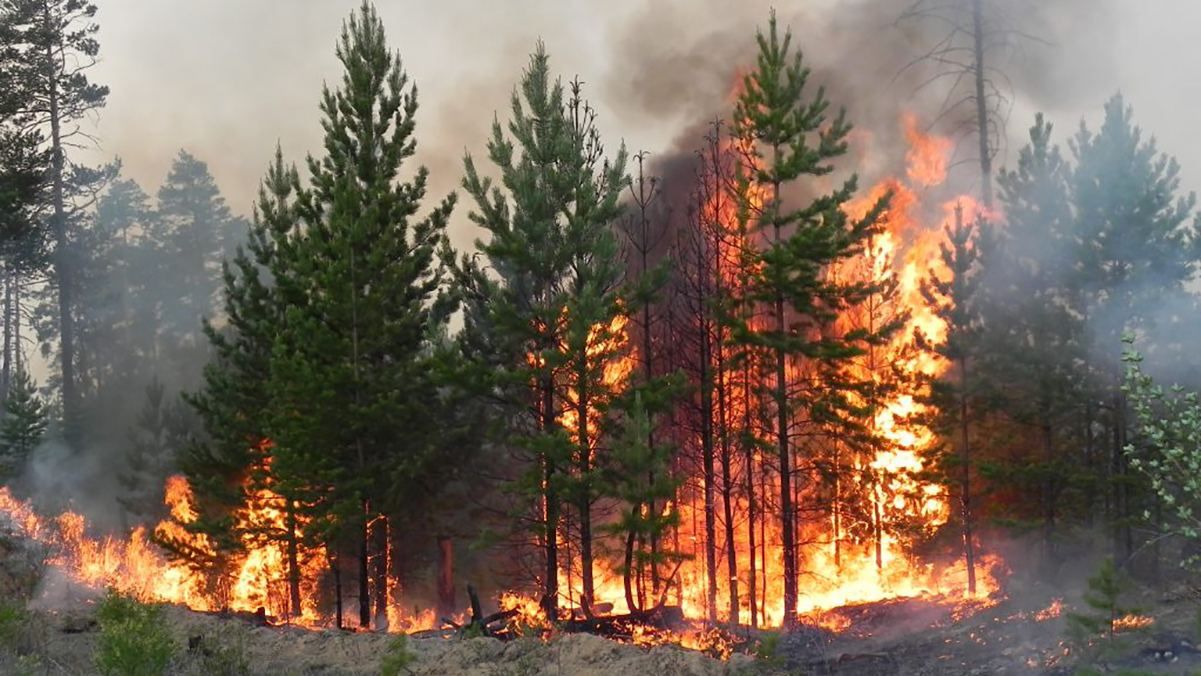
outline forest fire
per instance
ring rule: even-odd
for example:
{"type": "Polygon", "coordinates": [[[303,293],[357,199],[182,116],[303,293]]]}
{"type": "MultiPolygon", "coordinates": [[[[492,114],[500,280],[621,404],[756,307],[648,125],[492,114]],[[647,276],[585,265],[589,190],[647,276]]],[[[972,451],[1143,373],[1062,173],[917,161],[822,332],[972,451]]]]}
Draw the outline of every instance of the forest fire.
{"type": "MultiPolygon", "coordinates": [[[[852,376],[870,384],[857,404],[872,410],[868,443],[838,440],[814,451],[812,462],[797,469],[803,480],[794,497],[809,516],[800,520],[802,574],[798,612],[803,620],[837,632],[847,629],[851,621],[831,609],[901,597],[926,596],[969,608],[990,603],[1000,591],[994,573],[1002,563],[992,555],[977,558],[979,584],[974,598],[965,593],[967,574],[962,561],[942,566],[913,557],[908,545],[947,523],[952,508],[945,487],[924,478],[935,438],[926,401],[930,381],[943,373],[948,364],[923,345],[943,341],[947,328],[923,298],[922,285],[928,274],[948,275],[939,258],[943,222],[923,223],[922,194],[945,183],[950,141],[920,132],[915,117],[906,115],[900,123],[909,145],[905,178],[886,178],[847,206],[848,217],[861,218],[884,193],[892,196],[880,229],[857,258],[827,274],[874,285],[878,293],[836,320],[836,331],[873,330],[895,323],[889,339],[872,345],[848,367],[852,376]]],[[[138,527],[127,539],[89,537],[83,516],[69,512],[47,520],[6,492],[0,492],[0,510],[21,534],[51,547],[51,563],[75,583],[94,588],[113,587],[146,600],[184,604],[195,610],[257,612],[304,626],[328,626],[331,621],[318,584],[330,565],[324,547],[300,547],[294,555],[298,581],[290,581],[290,558],[283,538],[270,536],[292,529],[285,500],[265,487],[252,491],[245,508],[235,514],[244,552],[226,583],[214,584],[208,572],[167,558],[153,541],[171,541],[201,559],[217,557],[215,543],[182,527],[198,518],[189,484],[175,475],[165,483],[165,505],[170,515],[151,531],[138,527]],[[289,585],[298,589],[300,606],[293,609],[289,585]]],[[[771,461],[759,447],[757,369],[746,364],[716,381],[722,429],[744,427],[740,439],[724,438],[718,457],[722,486],[705,486],[706,475],[682,465],[683,482],[674,500],[655,509],[678,511],[681,522],[672,542],[683,556],[673,573],[636,582],[641,610],[658,602],[678,606],[684,618],[766,626],[784,624],[780,525],[770,514],[771,461]],[[713,519],[725,537],[704,527],[707,509],[721,514],[713,519]],[[707,545],[716,550],[712,574],[702,553],[707,545]],[[720,491],[721,506],[705,500],[720,491]]],[[[753,236],[724,187],[710,193],[704,208],[713,242],[718,284],[735,291],[743,282],[738,260],[753,236]]],[[[628,319],[623,313],[604,329],[589,331],[587,354],[603,372],[604,387],[615,393],[635,374],[638,356],[630,344],[628,319]]],[[[631,641],[644,644],[672,642],[728,656],[728,641],[704,628],[678,632],[635,624],[628,631],[631,641]]],[[[603,559],[593,565],[593,607],[618,615],[631,613],[622,572],[603,559]]],[[[583,425],[570,381],[558,421],[577,445],[586,434],[591,457],[603,421],[593,400],[583,425]]],[[[569,607],[581,608],[584,593],[579,555],[563,537],[561,574],[569,607]]],[[[547,628],[545,614],[534,599],[512,592],[502,595],[499,605],[525,627],[547,628]]],[[[388,629],[410,631],[440,625],[433,611],[405,611],[388,589],[388,629]]],[[[977,209],[969,197],[957,197],[940,210],[949,219],[956,205],[977,209]]],[[[790,364],[790,378],[820,377],[790,364]]],[[[731,140],[722,153],[744,154],[731,140]]]]}

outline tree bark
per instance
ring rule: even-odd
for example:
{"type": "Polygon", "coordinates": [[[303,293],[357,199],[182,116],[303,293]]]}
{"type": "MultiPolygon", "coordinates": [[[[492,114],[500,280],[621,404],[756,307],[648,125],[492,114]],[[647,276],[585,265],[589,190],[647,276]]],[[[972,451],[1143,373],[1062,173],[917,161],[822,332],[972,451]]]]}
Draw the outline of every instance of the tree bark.
{"type": "Polygon", "coordinates": [[[439,555],[437,592],[438,596],[438,612],[440,617],[448,616],[454,613],[456,609],[453,564],[453,540],[448,536],[439,536],[438,541],[439,555]]]}
{"type": "Polygon", "coordinates": [[[973,519],[971,503],[970,466],[971,458],[969,440],[968,401],[967,387],[968,379],[966,358],[959,358],[960,375],[959,411],[962,452],[961,503],[962,532],[969,594],[974,595],[976,591],[975,557],[973,535],[973,519]]]}
{"type": "Polygon", "coordinates": [[[973,38],[976,111],[982,185],[982,202],[986,209],[992,209],[993,195],[991,177],[991,157],[988,128],[989,124],[985,90],[986,85],[984,55],[983,0],[973,0],[973,38]]]}
{"type": "MultiPolygon", "coordinates": [[[[75,370],[75,326],[72,312],[73,298],[73,285],[65,199],[65,160],[61,131],[60,108],[57,73],[52,73],[48,78],[48,96],[51,137],[52,229],[55,240],[55,252],[54,259],[58,299],[60,346],[61,387],[64,427],[64,438],[70,448],[76,448],[78,440],[78,399],[75,370]]],[[[46,51],[47,67],[53,65],[55,60],[52,48],[47,45],[46,51]]],[[[47,27],[51,25],[52,19],[46,6],[44,16],[47,27]]]]}
{"type": "Polygon", "coordinates": [[[369,562],[370,542],[369,531],[370,513],[367,502],[363,500],[361,517],[362,523],[359,535],[358,577],[359,615],[359,626],[368,629],[371,625],[371,610],[369,580],[369,562]]]}
{"type": "Polygon", "coordinates": [[[386,516],[380,515],[375,519],[374,528],[376,555],[374,570],[374,628],[378,631],[388,631],[388,606],[390,598],[388,591],[388,585],[390,562],[390,551],[389,522],[386,516]]]}
{"type": "Polygon", "coordinates": [[[296,505],[294,501],[289,500],[287,504],[286,518],[287,528],[287,540],[286,545],[287,553],[289,595],[289,613],[291,618],[298,618],[302,616],[303,610],[300,589],[300,577],[298,537],[297,528],[296,505]]]}
{"type": "MultiPolygon", "coordinates": [[[[543,466],[544,522],[544,573],[542,607],[548,619],[552,621],[557,617],[558,603],[558,552],[557,533],[559,518],[558,496],[554,486],[554,478],[556,470],[554,459],[543,453],[542,462],[543,466]]],[[[551,376],[543,376],[541,384],[541,428],[543,432],[550,432],[555,424],[553,380],[551,376]]]]}

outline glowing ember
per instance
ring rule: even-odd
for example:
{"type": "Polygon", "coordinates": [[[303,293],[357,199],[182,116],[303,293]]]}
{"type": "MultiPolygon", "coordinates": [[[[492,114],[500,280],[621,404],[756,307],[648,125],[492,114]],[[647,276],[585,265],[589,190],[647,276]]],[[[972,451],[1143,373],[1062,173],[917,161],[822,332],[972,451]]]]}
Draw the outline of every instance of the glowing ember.
{"type": "Polygon", "coordinates": [[[1115,633],[1119,633],[1136,631],[1144,629],[1152,625],[1155,621],[1153,617],[1135,614],[1129,614],[1114,619],[1112,623],[1112,628],[1115,633]]]}
{"type": "Polygon", "coordinates": [[[1063,608],[1062,598],[1055,598],[1048,607],[1037,612],[1034,616],[1035,621],[1040,622],[1046,621],[1060,616],[1063,608]]]}

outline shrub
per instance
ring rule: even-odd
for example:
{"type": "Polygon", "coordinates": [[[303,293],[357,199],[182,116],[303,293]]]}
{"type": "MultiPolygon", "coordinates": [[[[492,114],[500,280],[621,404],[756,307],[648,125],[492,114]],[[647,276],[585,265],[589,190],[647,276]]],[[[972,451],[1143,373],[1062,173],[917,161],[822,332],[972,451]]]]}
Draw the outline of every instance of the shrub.
{"type": "Polygon", "coordinates": [[[161,606],[143,604],[134,599],[110,590],[99,604],[97,618],[100,625],[100,633],[95,659],[97,670],[106,676],[161,676],[166,673],[176,650],[176,646],[163,621],[163,610],[161,606]]]}
{"type": "Polygon", "coordinates": [[[382,676],[399,676],[402,672],[410,673],[409,667],[416,661],[416,655],[409,649],[407,636],[401,634],[391,641],[381,661],[380,670],[382,676]]]}

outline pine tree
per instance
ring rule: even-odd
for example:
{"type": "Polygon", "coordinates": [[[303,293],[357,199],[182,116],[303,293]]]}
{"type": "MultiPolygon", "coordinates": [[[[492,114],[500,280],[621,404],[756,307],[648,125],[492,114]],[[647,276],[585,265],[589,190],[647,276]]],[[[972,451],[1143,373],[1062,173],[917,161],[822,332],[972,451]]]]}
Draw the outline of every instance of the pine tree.
{"type": "Polygon", "coordinates": [[[49,155],[49,231],[54,243],[54,284],[58,299],[58,328],[63,414],[69,444],[76,444],[79,400],[76,378],[76,338],[73,296],[79,287],[75,277],[72,229],[78,213],[73,198],[89,192],[105,175],[71,163],[65,150],[81,132],[79,122],[104,105],[109,89],[91,82],[86,71],[95,64],[100,45],[95,37],[99,27],[94,23],[96,6],[86,0],[14,0],[6,4],[0,14],[0,31],[7,41],[3,53],[4,90],[19,92],[21,103],[17,117],[22,127],[36,127],[47,131],[46,148],[49,155]]]}
{"type": "Polygon", "coordinates": [[[28,458],[40,443],[47,429],[48,419],[46,408],[36,390],[36,384],[24,369],[17,371],[4,406],[4,416],[0,424],[0,481],[6,481],[19,474],[28,458]]]}
{"type": "Polygon", "coordinates": [[[47,170],[47,155],[41,150],[42,140],[38,132],[23,132],[9,128],[9,118],[20,101],[0,100],[0,263],[0,293],[4,294],[0,318],[3,323],[2,369],[0,373],[0,401],[4,400],[15,371],[19,370],[19,337],[21,290],[30,274],[43,269],[48,255],[47,232],[36,215],[45,198],[45,178],[47,170]]]}
{"type": "Polygon", "coordinates": [[[144,406],[129,437],[129,446],[125,454],[125,466],[117,477],[125,493],[117,499],[124,509],[128,524],[146,524],[159,521],[163,516],[163,486],[180,452],[187,444],[190,431],[188,412],[177,398],[168,398],[163,384],[155,377],[147,387],[144,406]]]}
{"type": "MultiPolygon", "coordinates": [[[[650,588],[645,582],[657,577],[661,568],[671,569],[686,557],[671,549],[667,535],[679,522],[679,511],[669,506],[681,481],[670,472],[673,449],[665,444],[653,444],[653,422],[643,395],[648,394],[652,401],[656,396],[648,390],[637,390],[622,406],[625,414],[605,466],[605,493],[619,501],[621,508],[618,519],[602,527],[600,531],[616,535],[624,544],[617,549],[621,558],[616,569],[622,572],[626,603],[631,612],[645,611],[658,604],[660,599],[648,598],[648,592],[657,592],[661,585],[650,588]],[[668,505],[668,508],[654,508],[653,505],[668,505]]],[[[665,409],[664,402],[651,403],[654,408],[665,409]]],[[[673,576],[669,573],[665,577],[668,581],[673,576]]]]}
{"type": "Polygon", "coordinates": [[[995,449],[992,458],[981,458],[980,467],[997,488],[1038,498],[1024,503],[1033,509],[1012,510],[1007,516],[1015,525],[1042,524],[1043,546],[1049,564],[1054,556],[1053,530],[1060,516],[1062,497],[1077,481],[1066,449],[1083,446],[1086,464],[1090,453],[1075,423],[1087,409],[1083,389],[1087,376],[1078,366],[1085,361],[1082,338],[1087,328],[1081,315],[1074,313],[1072,267],[1063,261],[1072,259],[1073,213],[1067,188],[1068,166],[1051,140],[1052,127],[1039,114],[1030,130],[1030,143],[1019,152],[1017,168],[999,172],[1000,200],[1006,215],[1006,226],[979,252],[984,279],[978,302],[987,329],[980,338],[977,380],[1004,432],[996,436],[1014,440],[1011,449],[995,449]]]}
{"type": "Polygon", "coordinates": [[[359,620],[363,627],[371,624],[368,560],[373,546],[367,529],[374,518],[417,494],[438,427],[429,399],[436,383],[429,367],[433,345],[455,304],[445,292],[442,259],[449,251],[445,228],[455,198],[447,197],[422,218],[415,218],[425,197],[428,172],[423,166],[402,183],[399,174],[415,151],[414,129],[417,98],[397,54],[389,50],[378,14],[366,1],[344,26],[336,53],[345,70],[339,89],[322,93],[326,155],[307,160],[312,185],[299,191],[295,208],[302,227],[287,276],[275,280],[284,293],[296,293],[297,303],[289,304],[273,349],[270,382],[270,429],[275,446],[272,468],[282,494],[299,502],[312,518],[308,526],[333,552],[336,585],[340,585],[341,542],[356,542],[359,620]]]}
{"type": "MultiPolygon", "coordinates": [[[[184,355],[174,356],[173,351],[193,352],[199,340],[202,319],[213,317],[218,301],[218,291],[221,285],[221,262],[241,239],[246,225],[231,214],[205,163],[185,151],[180,151],[157,195],[157,216],[153,222],[150,235],[158,248],[156,263],[161,271],[158,308],[161,337],[159,343],[166,356],[181,364],[190,361],[184,355]]],[[[191,374],[183,374],[187,385],[195,377],[191,374]]]]}
{"type": "Polygon", "coordinates": [[[946,326],[945,339],[931,346],[931,336],[919,335],[921,343],[943,357],[952,366],[948,375],[932,385],[931,397],[941,415],[937,424],[949,450],[942,462],[943,481],[959,493],[959,518],[969,594],[976,594],[976,576],[974,530],[975,518],[972,505],[972,421],[981,388],[974,382],[976,360],[979,356],[979,339],[981,330],[979,246],[981,239],[990,239],[991,230],[982,219],[974,222],[965,220],[962,205],[956,205],[954,222],[944,227],[946,242],[940,245],[940,258],[946,277],[932,274],[922,283],[922,296],[946,326]]]}
{"type": "Polygon", "coordinates": [[[786,203],[782,189],[803,176],[825,176],[833,170],[831,162],[845,153],[850,126],[842,112],[830,120],[824,89],[810,95],[805,91],[810,73],[799,53],[791,54],[791,31],[780,37],[773,12],[767,34],[758,33],[759,53],[755,70],[745,77],[735,112],[735,134],[746,143],[747,165],[741,169],[742,182],[754,187],[739,191],[742,209],[752,215],[766,244],[754,254],[746,292],[748,301],[764,306],[769,319],[763,327],[739,317],[733,321],[733,341],[762,353],[770,363],[771,377],[762,387],[763,398],[770,402],[773,414],[772,433],[780,478],[779,501],[782,535],[785,623],[795,625],[798,593],[796,515],[793,500],[793,443],[797,414],[805,410],[810,420],[842,422],[847,384],[834,377],[819,390],[803,391],[798,383],[789,379],[789,363],[808,358],[833,374],[831,366],[857,355],[862,334],[834,335],[822,331],[843,308],[859,303],[872,286],[826,279],[823,270],[862,251],[866,238],[871,235],[885,202],[876,203],[861,219],[850,219],[841,208],[857,189],[853,177],[831,192],[798,208],[786,203]]]}
{"type": "Polygon", "coordinates": [[[458,274],[467,302],[469,326],[488,328],[493,347],[502,358],[491,378],[513,411],[507,441],[533,454],[529,470],[519,485],[529,498],[541,504],[536,521],[543,552],[542,604],[549,618],[557,615],[561,510],[565,499],[575,506],[580,520],[585,613],[593,599],[590,552],[591,504],[596,497],[595,436],[587,420],[603,413],[612,397],[611,384],[604,383],[604,373],[623,349],[620,322],[624,320],[615,234],[610,227],[620,214],[619,199],[626,185],[624,146],[611,162],[604,157],[592,111],[581,101],[579,83],[573,83],[569,100],[560,81],[551,81],[548,56],[540,43],[512,99],[511,141],[497,120],[488,144],[489,158],[499,169],[504,190],[479,174],[468,155],[464,187],[477,204],[471,218],[492,236],[475,246],[499,279],[490,279],[472,258],[465,258],[458,274]]]}
{"type": "MultiPolygon", "coordinates": [[[[204,321],[203,329],[215,358],[205,366],[201,388],[183,397],[200,419],[205,435],[182,449],[178,465],[191,486],[199,512],[195,521],[180,525],[193,535],[202,535],[214,543],[219,561],[190,561],[193,565],[227,571],[230,563],[242,555],[249,536],[278,537],[284,541],[288,555],[287,568],[290,608],[296,613],[300,606],[299,533],[296,500],[286,501],[287,523],[285,533],[251,534],[236,525],[233,516],[267,480],[270,451],[268,424],[272,351],[283,322],[285,305],[302,301],[282,294],[285,287],[276,282],[289,274],[290,256],[299,221],[294,203],[299,177],[295,168],[286,164],[279,147],[262,181],[246,244],[236,248],[232,259],[223,262],[223,326],[204,321]]],[[[179,543],[166,543],[169,550],[185,559],[197,553],[179,543]]]]}
{"type": "Polygon", "coordinates": [[[1106,102],[1104,119],[1097,133],[1082,125],[1069,144],[1076,162],[1068,184],[1076,215],[1072,228],[1075,312],[1084,317],[1090,328],[1088,369],[1099,390],[1094,396],[1109,412],[1106,422],[1111,443],[1108,455],[1115,559],[1123,566],[1136,548],[1131,521],[1138,512],[1125,456],[1127,407],[1120,390],[1120,339],[1123,331],[1141,331],[1166,346],[1173,328],[1164,324],[1155,309],[1186,296],[1185,285],[1195,277],[1199,239],[1195,211],[1195,194],[1180,195],[1179,166],[1174,158],[1160,153],[1154,140],[1144,140],[1141,129],[1133,124],[1131,110],[1119,94],[1106,102]]]}

